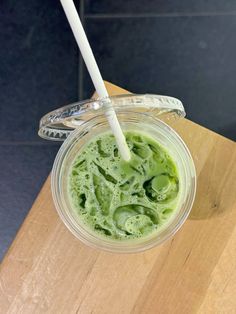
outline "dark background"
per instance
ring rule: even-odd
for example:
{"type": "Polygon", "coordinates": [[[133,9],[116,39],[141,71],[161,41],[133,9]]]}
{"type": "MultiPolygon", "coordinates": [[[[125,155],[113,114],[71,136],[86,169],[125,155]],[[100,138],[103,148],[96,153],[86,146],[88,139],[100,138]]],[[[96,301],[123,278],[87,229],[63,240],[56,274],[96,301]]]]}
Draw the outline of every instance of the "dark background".
{"type": "MultiPolygon", "coordinates": [[[[139,0],[76,0],[75,2],[87,31],[88,36],[104,78],[129,90],[138,93],[150,92],[174,96],[182,100],[186,109],[188,118],[235,141],[236,134],[236,0],[230,0],[151,0],[147,1],[139,0]]],[[[74,101],[90,97],[93,90],[89,77],[84,67],[71,31],[59,1],[43,0],[22,1],[12,0],[0,1],[0,259],[10,244],[39,191],[52,166],[59,144],[47,142],[37,136],[38,123],[41,116],[51,110],[74,101]]]]}

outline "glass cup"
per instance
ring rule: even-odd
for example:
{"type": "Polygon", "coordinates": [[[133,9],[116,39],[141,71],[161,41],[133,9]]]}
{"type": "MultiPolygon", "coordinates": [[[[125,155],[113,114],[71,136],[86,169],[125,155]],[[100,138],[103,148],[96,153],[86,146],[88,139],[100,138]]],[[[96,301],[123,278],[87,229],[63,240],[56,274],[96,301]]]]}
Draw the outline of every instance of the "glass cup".
{"type": "Polygon", "coordinates": [[[62,220],[71,232],[80,240],[84,243],[92,247],[118,253],[129,253],[140,252],[153,247],[162,243],[174,235],[183,224],[190,212],[194,200],[196,187],[196,174],[194,164],[190,153],[187,147],[179,135],[167,124],[160,119],[164,117],[168,119],[185,115],[184,109],[178,106],[173,108],[171,102],[176,99],[165,96],[151,95],[127,95],[123,96],[110,97],[109,99],[91,100],[71,105],[50,113],[42,119],[39,134],[45,138],[52,137],[53,133],[53,139],[66,139],[57,154],[53,167],[51,178],[51,186],[54,203],[58,213],[62,220]],[[68,193],[68,182],[70,169],[74,160],[86,143],[95,136],[110,130],[105,114],[105,110],[110,103],[112,103],[122,128],[125,131],[132,130],[141,131],[147,134],[165,147],[169,154],[177,165],[179,176],[179,196],[176,210],[167,223],[157,231],[147,236],[130,240],[113,240],[95,233],[83,224],[73,208],[68,193]],[[160,101],[164,96],[165,101],[161,104],[160,101]],[[73,131],[70,130],[76,126],[78,127],[73,131]],[[47,122],[52,123],[47,128],[47,122]],[[151,105],[156,103],[156,107],[151,105]],[[63,120],[63,126],[60,124],[63,120]]]}

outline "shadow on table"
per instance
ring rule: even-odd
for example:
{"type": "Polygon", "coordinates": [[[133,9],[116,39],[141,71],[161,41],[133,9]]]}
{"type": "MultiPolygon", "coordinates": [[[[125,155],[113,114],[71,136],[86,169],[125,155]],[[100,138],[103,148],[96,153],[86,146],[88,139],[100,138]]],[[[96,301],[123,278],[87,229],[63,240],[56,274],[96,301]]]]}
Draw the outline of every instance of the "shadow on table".
{"type": "Polygon", "coordinates": [[[233,191],[235,187],[236,177],[236,169],[234,166],[234,161],[233,154],[228,154],[224,160],[224,152],[222,151],[216,153],[214,157],[208,158],[199,175],[197,181],[197,191],[195,201],[189,217],[189,219],[209,219],[217,216],[229,214],[231,212],[236,201],[235,193],[233,191]]]}

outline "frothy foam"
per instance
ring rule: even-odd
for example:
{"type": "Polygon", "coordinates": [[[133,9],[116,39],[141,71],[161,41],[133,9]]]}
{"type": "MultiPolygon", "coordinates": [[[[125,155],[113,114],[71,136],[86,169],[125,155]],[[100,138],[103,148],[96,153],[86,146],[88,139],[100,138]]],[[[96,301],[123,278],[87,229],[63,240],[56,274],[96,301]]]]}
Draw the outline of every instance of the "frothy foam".
{"type": "Polygon", "coordinates": [[[111,133],[105,133],[98,136],[86,144],[75,159],[70,171],[68,190],[73,207],[87,228],[104,236],[119,240],[126,239],[143,237],[152,233],[169,220],[175,210],[179,191],[179,179],[175,164],[165,149],[152,138],[145,134],[134,131],[125,132],[126,140],[131,152],[131,161],[127,163],[121,159],[114,137],[111,133]]]}

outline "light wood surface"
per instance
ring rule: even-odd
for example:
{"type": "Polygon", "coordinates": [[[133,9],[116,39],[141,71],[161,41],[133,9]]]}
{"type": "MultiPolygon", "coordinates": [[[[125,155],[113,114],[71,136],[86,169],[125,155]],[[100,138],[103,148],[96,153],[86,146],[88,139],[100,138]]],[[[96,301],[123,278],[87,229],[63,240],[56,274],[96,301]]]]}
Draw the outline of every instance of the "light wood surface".
{"type": "MultiPolygon", "coordinates": [[[[54,208],[51,196],[49,177],[47,180],[3,261],[0,270],[0,313],[21,313],[25,314],[40,313],[83,313],[159,313],[163,314],[184,313],[188,314],[195,313],[230,314],[236,313],[236,211],[235,202],[236,170],[236,148],[235,143],[185,119],[177,122],[175,127],[192,152],[198,175],[198,186],[196,200],[190,216],[180,231],[171,239],[162,245],[144,253],[125,255],[112,254],[95,250],[85,246],[70,233],[60,220],[54,208]]],[[[119,94],[125,91],[107,83],[110,94],[119,94]]]]}

